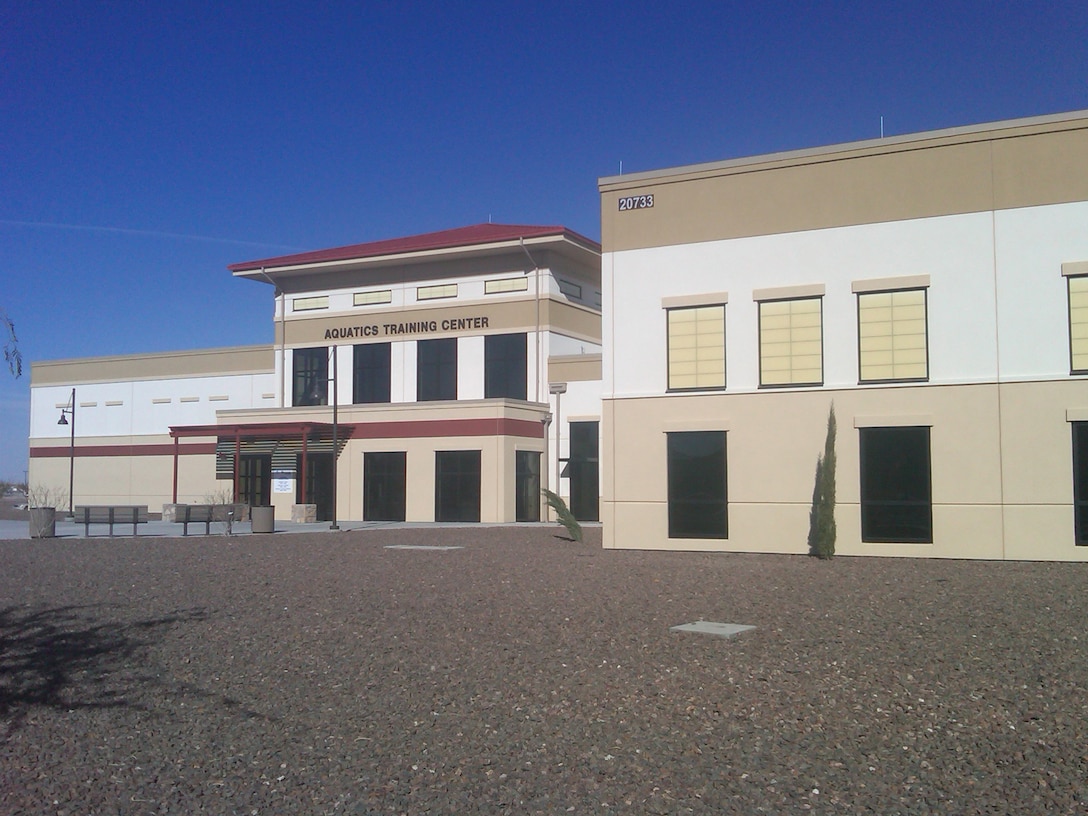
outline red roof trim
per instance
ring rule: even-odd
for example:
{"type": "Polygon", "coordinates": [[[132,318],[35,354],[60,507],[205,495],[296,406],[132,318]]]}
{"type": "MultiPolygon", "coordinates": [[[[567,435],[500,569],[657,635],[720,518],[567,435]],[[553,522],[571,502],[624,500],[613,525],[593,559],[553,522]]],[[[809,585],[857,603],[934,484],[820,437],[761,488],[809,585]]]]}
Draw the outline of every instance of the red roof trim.
{"type": "Polygon", "coordinates": [[[598,249],[599,244],[562,226],[505,225],[488,223],[399,238],[383,240],[256,260],[229,265],[228,269],[233,272],[334,261],[369,258],[508,241],[549,236],[562,236],[598,249]]]}

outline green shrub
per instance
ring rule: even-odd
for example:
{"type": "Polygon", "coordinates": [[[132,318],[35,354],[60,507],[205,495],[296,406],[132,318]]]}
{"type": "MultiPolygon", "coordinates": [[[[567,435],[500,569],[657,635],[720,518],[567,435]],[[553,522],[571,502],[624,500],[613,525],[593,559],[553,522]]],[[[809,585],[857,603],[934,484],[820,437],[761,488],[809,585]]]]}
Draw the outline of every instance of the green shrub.
{"type": "Polygon", "coordinates": [[[555,510],[558,522],[565,527],[572,539],[576,542],[582,542],[583,536],[581,525],[571,512],[562,498],[553,492],[545,488],[541,491],[546,498],[548,505],[555,510]]]}

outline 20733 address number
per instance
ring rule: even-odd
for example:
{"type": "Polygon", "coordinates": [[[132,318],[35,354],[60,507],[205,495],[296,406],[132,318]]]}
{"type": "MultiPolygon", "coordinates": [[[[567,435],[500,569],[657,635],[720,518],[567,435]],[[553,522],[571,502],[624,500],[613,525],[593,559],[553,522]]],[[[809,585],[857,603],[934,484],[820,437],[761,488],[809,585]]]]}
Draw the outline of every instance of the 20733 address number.
{"type": "Polygon", "coordinates": [[[654,205],[654,198],[653,194],[623,197],[619,198],[619,211],[625,211],[652,208],[654,205]]]}

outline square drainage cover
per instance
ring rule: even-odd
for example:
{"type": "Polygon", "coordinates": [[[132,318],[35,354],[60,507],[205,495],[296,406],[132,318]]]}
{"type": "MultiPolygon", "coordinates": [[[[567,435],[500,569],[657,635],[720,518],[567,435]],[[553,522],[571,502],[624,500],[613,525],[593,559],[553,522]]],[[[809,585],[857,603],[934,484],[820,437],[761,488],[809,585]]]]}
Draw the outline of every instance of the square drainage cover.
{"type": "Polygon", "coordinates": [[[385,545],[385,549],[412,550],[426,550],[439,551],[458,550],[463,548],[462,546],[444,545],[414,545],[400,544],[398,545],[385,545]]]}
{"type": "Polygon", "coordinates": [[[726,638],[731,638],[741,633],[756,628],[753,626],[700,620],[693,623],[679,625],[670,627],[670,631],[677,632],[688,632],[706,634],[726,638]]]}

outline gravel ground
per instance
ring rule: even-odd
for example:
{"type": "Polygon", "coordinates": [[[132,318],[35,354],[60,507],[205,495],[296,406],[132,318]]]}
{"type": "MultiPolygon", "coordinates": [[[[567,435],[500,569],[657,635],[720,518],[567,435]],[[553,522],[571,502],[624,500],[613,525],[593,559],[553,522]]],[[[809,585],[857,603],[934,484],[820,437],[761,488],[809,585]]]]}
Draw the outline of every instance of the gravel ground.
{"type": "Polygon", "coordinates": [[[842,558],[826,563],[798,556],[603,552],[598,529],[581,546],[560,538],[555,527],[368,530],[356,533],[140,540],[0,542],[0,811],[7,814],[415,814],[942,813],[1083,813],[1088,811],[1088,565],[842,558]],[[669,626],[701,619],[757,626],[733,639],[669,632],[669,626]],[[444,552],[385,548],[393,544],[464,545],[444,552]]]}

